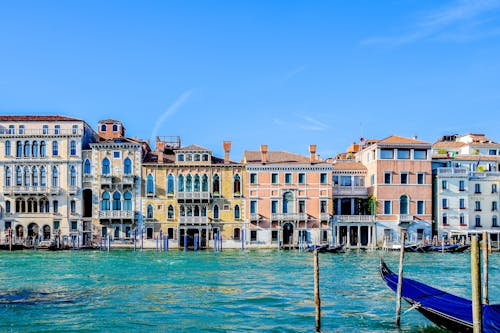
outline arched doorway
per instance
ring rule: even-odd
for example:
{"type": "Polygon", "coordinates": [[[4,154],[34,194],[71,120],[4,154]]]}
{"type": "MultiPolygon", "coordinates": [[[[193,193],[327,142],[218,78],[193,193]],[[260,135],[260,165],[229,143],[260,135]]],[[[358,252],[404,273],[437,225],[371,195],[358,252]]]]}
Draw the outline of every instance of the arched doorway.
{"type": "Polygon", "coordinates": [[[28,226],[28,238],[34,238],[38,237],[39,231],[39,226],[35,223],[30,223],[28,226]]]}
{"type": "Polygon", "coordinates": [[[289,245],[293,243],[293,224],[289,223],[285,223],[282,228],[283,230],[283,245],[289,245]]]}
{"type": "Polygon", "coordinates": [[[44,240],[48,240],[51,239],[51,229],[49,225],[44,225],[42,231],[43,229],[43,238],[44,240]]]}
{"type": "Polygon", "coordinates": [[[18,238],[23,238],[24,236],[24,229],[22,225],[17,225],[15,229],[15,236],[18,238]]]}

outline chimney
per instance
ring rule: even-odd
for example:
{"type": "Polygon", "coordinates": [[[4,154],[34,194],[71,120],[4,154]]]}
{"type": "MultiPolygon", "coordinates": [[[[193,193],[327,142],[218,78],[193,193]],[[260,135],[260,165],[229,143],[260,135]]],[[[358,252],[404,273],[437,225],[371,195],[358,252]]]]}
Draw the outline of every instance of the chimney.
{"type": "Polygon", "coordinates": [[[156,151],[160,152],[164,152],[165,148],[165,141],[163,141],[158,138],[156,140],[156,151]]]}
{"type": "Polygon", "coordinates": [[[225,153],[224,158],[224,163],[229,163],[230,161],[230,155],[231,145],[231,141],[223,141],[223,148],[225,153]]]}
{"type": "Polygon", "coordinates": [[[261,145],[260,149],[261,155],[261,162],[262,164],[266,164],[267,163],[267,159],[268,145],[261,145]]]}
{"type": "Polygon", "coordinates": [[[315,161],[315,156],[317,147],[318,146],[310,144],[312,145],[309,145],[310,157],[310,161],[311,163],[315,161]]]}

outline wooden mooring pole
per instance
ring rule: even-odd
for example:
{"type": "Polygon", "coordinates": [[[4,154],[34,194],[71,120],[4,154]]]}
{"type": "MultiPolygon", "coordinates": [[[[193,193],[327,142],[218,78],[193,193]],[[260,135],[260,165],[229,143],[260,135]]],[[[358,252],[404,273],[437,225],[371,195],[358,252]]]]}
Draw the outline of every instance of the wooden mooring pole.
{"type": "Polygon", "coordinates": [[[313,253],[314,253],[314,289],[315,313],[315,330],[316,332],[320,332],[321,328],[321,305],[319,285],[319,260],[318,251],[316,248],[313,253]]]}
{"type": "Polygon", "coordinates": [[[402,229],[401,232],[401,240],[400,257],[399,261],[398,282],[397,288],[396,311],[396,324],[399,328],[400,325],[401,305],[402,290],[403,278],[403,270],[404,254],[404,250],[406,238],[406,231],[402,229]]]}
{"type": "Polygon", "coordinates": [[[483,231],[482,238],[483,242],[482,243],[482,248],[483,270],[483,299],[484,299],[483,303],[485,304],[489,304],[488,283],[488,247],[489,243],[488,234],[486,231],[483,231]]]}
{"type": "Polygon", "coordinates": [[[471,266],[472,288],[472,304],[473,326],[473,333],[482,333],[482,310],[481,287],[481,277],[479,241],[477,236],[473,236],[471,246],[471,266]]]}

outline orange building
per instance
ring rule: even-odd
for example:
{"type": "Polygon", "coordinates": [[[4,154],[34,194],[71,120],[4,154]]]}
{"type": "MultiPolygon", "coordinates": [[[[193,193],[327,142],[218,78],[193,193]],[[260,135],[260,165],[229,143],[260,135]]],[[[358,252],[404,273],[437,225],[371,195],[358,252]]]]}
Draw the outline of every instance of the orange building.
{"type": "Polygon", "coordinates": [[[316,145],[310,145],[310,157],[295,154],[281,151],[268,151],[268,145],[261,145],[260,151],[245,151],[243,160],[246,170],[246,184],[245,195],[247,203],[246,217],[249,222],[249,238],[250,246],[277,246],[278,242],[285,246],[295,247],[300,244],[315,243],[313,244],[325,243],[331,238],[332,192],[331,180],[332,176],[332,165],[321,160],[316,155],[316,145]]]}

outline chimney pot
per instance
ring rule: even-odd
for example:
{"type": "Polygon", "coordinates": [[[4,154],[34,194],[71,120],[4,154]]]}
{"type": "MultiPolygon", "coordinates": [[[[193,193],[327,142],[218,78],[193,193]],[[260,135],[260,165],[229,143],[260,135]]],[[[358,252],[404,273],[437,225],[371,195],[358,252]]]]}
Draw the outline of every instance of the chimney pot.
{"type": "Polygon", "coordinates": [[[232,142],[230,141],[223,141],[223,148],[225,153],[224,158],[224,163],[229,163],[230,159],[230,153],[232,142]]]}
{"type": "Polygon", "coordinates": [[[310,157],[310,161],[311,163],[315,161],[315,158],[317,146],[312,144],[310,146],[309,144],[310,157]]]}
{"type": "Polygon", "coordinates": [[[260,148],[261,156],[261,160],[262,164],[266,164],[267,163],[267,159],[268,145],[261,145],[260,148]]]}

